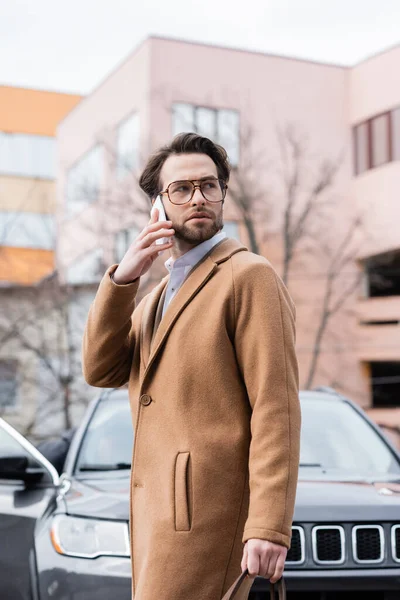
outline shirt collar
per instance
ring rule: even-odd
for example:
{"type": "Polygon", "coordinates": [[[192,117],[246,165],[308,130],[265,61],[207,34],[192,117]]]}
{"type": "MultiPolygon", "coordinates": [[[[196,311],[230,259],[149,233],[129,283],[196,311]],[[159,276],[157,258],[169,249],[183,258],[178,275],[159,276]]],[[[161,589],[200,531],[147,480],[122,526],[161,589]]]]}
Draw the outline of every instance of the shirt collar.
{"type": "Polygon", "coordinates": [[[165,263],[165,266],[170,273],[174,269],[188,267],[193,268],[216,244],[223,240],[226,236],[226,232],[219,232],[209,239],[199,244],[174,261],[171,256],[165,263]]]}

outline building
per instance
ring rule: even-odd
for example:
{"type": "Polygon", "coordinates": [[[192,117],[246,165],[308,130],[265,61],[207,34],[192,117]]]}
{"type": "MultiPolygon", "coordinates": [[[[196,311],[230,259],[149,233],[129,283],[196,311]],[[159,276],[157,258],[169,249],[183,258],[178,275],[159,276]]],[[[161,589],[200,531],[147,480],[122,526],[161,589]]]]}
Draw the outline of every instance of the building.
{"type": "MultiPolygon", "coordinates": [[[[148,215],[149,207],[137,188],[137,171],[148,153],[182,130],[195,130],[226,145],[234,169],[233,178],[245,182],[247,198],[252,198],[253,226],[261,250],[285,276],[297,306],[298,350],[302,386],[330,385],[352,397],[390,425],[400,425],[396,410],[400,403],[400,239],[398,224],[400,213],[400,79],[393,76],[400,62],[400,46],[394,47],[351,68],[175,40],[152,37],[144,42],[62,120],[58,127],[59,161],[58,196],[59,201],[57,263],[65,282],[97,281],[105,265],[118,261],[148,215]],[[291,216],[298,227],[291,230],[292,256],[284,242],[287,223],[283,215],[292,198],[297,203],[291,216]]],[[[225,204],[228,230],[251,246],[251,233],[233,191],[225,204]]]]}
{"type": "Polygon", "coordinates": [[[41,283],[52,275],[55,268],[54,251],[56,240],[55,222],[56,200],[56,127],[59,121],[81,100],[80,96],[46,91],[0,86],[0,292],[2,308],[0,322],[1,347],[0,352],[0,412],[5,411],[10,420],[22,430],[28,422],[32,422],[38,402],[46,396],[43,387],[43,365],[33,339],[41,338],[41,343],[45,345],[45,338],[39,334],[39,330],[54,333],[52,311],[46,315],[44,307],[49,305],[50,286],[39,289],[41,283]],[[27,333],[22,345],[21,330],[27,333]]]}
{"type": "Polygon", "coordinates": [[[4,86],[0,86],[0,228],[1,242],[0,281],[3,285],[11,283],[24,284],[33,284],[53,271],[54,265],[54,213],[55,209],[56,145],[55,135],[58,122],[81,100],[80,96],[4,86]]]}

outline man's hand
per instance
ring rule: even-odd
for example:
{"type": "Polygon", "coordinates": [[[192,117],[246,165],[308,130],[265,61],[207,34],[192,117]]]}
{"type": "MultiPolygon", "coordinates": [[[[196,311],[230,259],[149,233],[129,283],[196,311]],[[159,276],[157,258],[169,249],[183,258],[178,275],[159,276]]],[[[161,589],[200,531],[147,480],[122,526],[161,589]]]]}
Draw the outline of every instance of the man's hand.
{"type": "Polygon", "coordinates": [[[260,576],[269,579],[271,583],[275,583],[282,577],[287,553],[287,548],[283,546],[265,540],[257,539],[250,539],[245,543],[241,567],[243,572],[247,567],[250,577],[260,576]]]}
{"type": "Polygon", "coordinates": [[[169,240],[166,244],[155,245],[156,240],[164,237],[167,238],[174,236],[174,232],[171,221],[162,221],[158,222],[159,212],[157,208],[153,208],[150,220],[148,224],[142,231],[131,245],[114,273],[113,279],[115,283],[122,285],[131,282],[146,273],[153,263],[159,252],[172,248],[173,242],[169,240]]]}

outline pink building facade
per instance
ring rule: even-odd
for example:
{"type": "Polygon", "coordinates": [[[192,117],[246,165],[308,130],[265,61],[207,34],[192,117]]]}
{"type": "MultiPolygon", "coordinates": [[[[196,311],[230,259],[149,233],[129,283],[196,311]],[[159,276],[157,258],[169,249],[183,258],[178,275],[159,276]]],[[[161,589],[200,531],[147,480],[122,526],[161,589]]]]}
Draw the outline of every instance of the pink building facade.
{"type": "MultiPolygon", "coordinates": [[[[59,124],[58,231],[57,264],[66,282],[97,281],[106,266],[118,261],[135,235],[148,218],[149,206],[137,188],[137,174],[147,155],[178,132],[192,130],[217,140],[227,148],[236,177],[245,177],[249,195],[257,194],[253,217],[260,249],[282,275],[284,267],[284,214],[288,199],[287,175],[296,163],[299,169],[298,206],[293,215],[300,214],[324,164],[336,165],[335,174],[318,202],[326,202],[330,210],[320,222],[318,206],[309,222],[309,232],[300,243],[290,266],[288,285],[297,305],[298,351],[302,388],[311,380],[312,386],[331,385],[366,407],[372,407],[384,419],[386,409],[400,406],[400,78],[395,78],[400,60],[399,46],[350,68],[159,38],[149,38],[92,92],[59,124]],[[351,235],[351,256],[335,281],[333,300],[340,300],[340,292],[349,290],[342,307],[329,318],[320,341],[318,337],[332,256],[355,222],[359,230],[351,235]],[[302,157],[298,162],[284,152],[289,139],[296,139],[302,157]]],[[[249,246],[249,237],[240,212],[228,194],[225,213],[227,232],[249,246]]]]}

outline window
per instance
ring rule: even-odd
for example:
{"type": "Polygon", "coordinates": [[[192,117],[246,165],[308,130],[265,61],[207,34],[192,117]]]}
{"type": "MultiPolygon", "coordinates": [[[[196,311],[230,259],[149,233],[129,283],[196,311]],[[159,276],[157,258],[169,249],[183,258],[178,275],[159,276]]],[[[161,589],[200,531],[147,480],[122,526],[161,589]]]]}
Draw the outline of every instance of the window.
{"type": "Polygon", "coordinates": [[[370,362],[371,383],[373,400],[373,407],[398,407],[400,404],[400,362],[370,362]]]}
{"type": "Polygon", "coordinates": [[[218,141],[227,151],[232,166],[237,166],[239,162],[239,112],[232,110],[220,110],[218,113],[218,141]]]}
{"type": "Polygon", "coordinates": [[[139,229],[135,227],[127,228],[116,233],[115,238],[115,259],[118,264],[121,261],[127,250],[139,233],[139,229]]]}
{"type": "Polygon", "coordinates": [[[365,261],[365,270],[367,282],[367,293],[368,297],[377,297],[400,296],[400,250],[396,250],[371,257],[365,261]]]}
{"type": "Polygon", "coordinates": [[[302,422],[300,448],[300,468],[308,469],[307,465],[319,466],[329,472],[340,473],[351,472],[366,475],[371,474],[384,476],[393,473],[399,474],[400,470],[398,462],[388,447],[375,432],[371,425],[346,402],[340,402],[333,400],[314,398],[310,398],[302,400],[302,422]]]}
{"type": "Polygon", "coordinates": [[[104,273],[104,269],[102,257],[104,256],[101,248],[97,248],[80,257],[67,269],[67,282],[72,285],[83,284],[90,284],[99,282],[104,273]]]}
{"type": "Polygon", "coordinates": [[[0,132],[0,174],[13,175],[49,179],[54,179],[56,175],[56,166],[55,139],[50,137],[41,136],[0,132]]]}
{"type": "Polygon", "coordinates": [[[368,170],[382,165],[395,160],[400,160],[400,107],[393,110],[374,117],[364,122],[357,125],[353,128],[354,160],[354,164],[355,174],[358,175],[368,170]]]}
{"type": "Polygon", "coordinates": [[[67,209],[70,217],[80,212],[89,204],[96,201],[99,194],[102,175],[103,159],[103,151],[101,146],[97,145],[88,152],[77,162],[71,167],[67,175],[66,189],[67,205],[67,209]]]}
{"type": "Polygon", "coordinates": [[[128,394],[126,390],[116,390],[105,395],[97,405],[84,436],[79,452],[76,467],[78,471],[84,465],[126,465],[127,470],[130,466],[132,457],[133,437],[132,421],[130,417],[128,394]]]}
{"type": "Polygon", "coordinates": [[[364,173],[369,167],[369,158],[368,154],[369,150],[368,145],[368,126],[366,122],[357,126],[354,131],[355,143],[355,150],[356,174],[364,173]]]}
{"type": "Polygon", "coordinates": [[[237,222],[233,221],[225,221],[223,231],[226,233],[227,237],[235,239],[240,242],[239,227],[237,222]]]}
{"type": "Polygon", "coordinates": [[[138,167],[139,149],[139,117],[137,114],[133,114],[120,124],[117,130],[117,163],[116,167],[117,171],[117,178],[121,179],[127,174],[132,172],[138,167]]]}
{"type": "Polygon", "coordinates": [[[173,135],[187,131],[192,131],[209,138],[222,145],[227,151],[232,166],[237,167],[239,162],[240,132],[239,113],[235,110],[206,108],[184,103],[175,103],[172,109],[172,123],[173,135]]]}
{"type": "Polygon", "coordinates": [[[372,119],[371,124],[371,139],[372,161],[372,167],[377,167],[388,162],[390,159],[389,134],[389,116],[388,113],[372,119]]]}
{"type": "Polygon", "coordinates": [[[10,359],[6,360],[0,359],[0,409],[8,407],[12,407],[16,405],[17,395],[17,370],[18,364],[16,360],[10,359]]]}
{"type": "Polygon", "coordinates": [[[391,127],[392,146],[393,160],[400,160],[400,107],[392,111],[391,118],[391,123],[392,129],[391,127]]]}
{"type": "Polygon", "coordinates": [[[7,246],[25,248],[32,248],[50,250],[54,248],[55,234],[55,224],[53,215],[34,213],[18,212],[0,212],[0,245],[7,246]]]}

